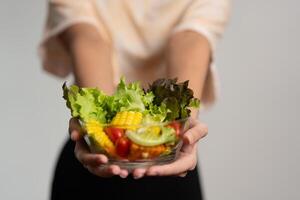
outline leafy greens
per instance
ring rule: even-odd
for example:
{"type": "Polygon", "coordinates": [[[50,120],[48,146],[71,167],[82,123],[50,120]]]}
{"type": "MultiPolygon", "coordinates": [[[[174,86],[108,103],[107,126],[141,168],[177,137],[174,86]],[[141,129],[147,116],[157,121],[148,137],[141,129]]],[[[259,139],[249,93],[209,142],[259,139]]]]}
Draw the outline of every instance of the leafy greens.
{"type": "Polygon", "coordinates": [[[200,104],[200,100],[193,97],[193,92],[188,86],[189,80],[181,83],[177,83],[177,78],[174,79],[159,79],[153,82],[149,87],[148,92],[151,91],[154,95],[153,104],[159,106],[165,104],[167,109],[169,110],[166,117],[166,121],[171,121],[173,120],[186,118],[190,116],[191,110],[188,108],[198,108],[200,104]]]}
{"type": "Polygon", "coordinates": [[[193,97],[193,91],[188,88],[188,81],[181,83],[177,83],[177,79],[158,79],[152,83],[147,91],[143,90],[138,82],[126,84],[124,76],[122,77],[115,93],[111,96],[107,95],[102,91],[96,88],[81,88],[75,85],[68,87],[64,82],[63,89],[64,93],[63,97],[66,101],[67,106],[71,111],[71,116],[80,118],[82,121],[86,122],[91,119],[95,119],[101,123],[109,123],[116,114],[121,111],[137,111],[143,113],[143,123],[150,123],[168,121],[185,118],[190,116],[190,107],[198,108],[200,101],[193,97]]]}

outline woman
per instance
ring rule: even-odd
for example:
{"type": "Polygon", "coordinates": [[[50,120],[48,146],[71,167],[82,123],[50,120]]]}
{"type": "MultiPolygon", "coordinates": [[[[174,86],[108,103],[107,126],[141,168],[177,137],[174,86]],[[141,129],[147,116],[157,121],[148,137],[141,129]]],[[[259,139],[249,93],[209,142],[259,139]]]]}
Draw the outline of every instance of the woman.
{"type": "MultiPolygon", "coordinates": [[[[196,97],[201,98],[202,103],[212,103],[215,99],[214,76],[212,65],[213,56],[216,40],[222,33],[228,17],[228,2],[224,0],[182,0],[178,1],[170,0],[163,1],[153,0],[133,0],[129,1],[123,0],[50,0],[49,5],[49,12],[44,39],[41,46],[41,52],[44,68],[49,72],[61,77],[65,76],[72,72],[75,78],[75,83],[81,86],[96,87],[100,88],[109,94],[113,93],[117,82],[121,75],[125,75],[128,81],[139,80],[143,86],[160,77],[177,77],[181,80],[190,80],[190,86],[194,91],[196,97]]],[[[72,141],[67,141],[58,161],[53,182],[51,199],[83,199],[98,197],[107,197],[111,199],[130,198],[139,198],[148,199],[159,198],[182,199],[202,199],[196,166],[197,160],[197,141],[207,134],[207,128],[196,119],[197,113],[193,113],[192,125],[185,135],[185,144],[178,159],[173,163],[161,166],[154,166],[148,169],[137,169],[132,172],[132,176],[128,176],[128,172],[118,166],[113,165],[106,169],[98,168],[108,160],[104,155],[91,155],[79,134],[79,125],[75,119],[70,119],[70,132],[72,141]]]]}

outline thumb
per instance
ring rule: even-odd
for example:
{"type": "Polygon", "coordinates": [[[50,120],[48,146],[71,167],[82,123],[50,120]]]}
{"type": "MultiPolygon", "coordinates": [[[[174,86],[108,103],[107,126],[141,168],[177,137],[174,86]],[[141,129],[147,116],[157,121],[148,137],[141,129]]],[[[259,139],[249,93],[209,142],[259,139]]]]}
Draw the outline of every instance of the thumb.
{"type": "Polygon", "coordinates": [[[82,133],[83,131],[79,121],[77,118],[71,118],[69,121],[69,132],[70,136],[73,141],[77,141],[81,139],[82,137],[82,133]]]}

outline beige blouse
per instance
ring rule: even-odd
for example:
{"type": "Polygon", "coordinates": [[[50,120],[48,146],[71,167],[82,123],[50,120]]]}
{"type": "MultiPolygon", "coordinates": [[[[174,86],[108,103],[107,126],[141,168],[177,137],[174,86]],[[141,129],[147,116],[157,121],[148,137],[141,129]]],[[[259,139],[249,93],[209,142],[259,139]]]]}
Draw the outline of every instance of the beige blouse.
{"type": "MultiPolygon", "coordinates": [[[[60,77],[65,77],[71,72],[72,68],[69,54],[62,44],[57,35],[67,28],[77,23],[87,23],[95,26],[103,38],[112,44],[114,48],[113,68],[114,72],[114,83],[117,84],[120,76],[124,75],[130,80],[134,80],[138,79],[134,72],[141,66],[150,61],[159,67],[156,71],[156,77],[164,77],[164,59],[161,55],[168,38],[173,34],[180,31],[189,30],[194,31],[206,37],[211,45],[212,52],[214,53],[217,40],[222,34],[229,15],[229,0],[50,0],[49,5],[48,16],[43,38],[39,49],[44,69],[53,74],[60,77]]],[[[212,62],[204,88],[202,99],[203,103],[212,103],[216,97],[216,82],[214,66],[212,62]]]]}

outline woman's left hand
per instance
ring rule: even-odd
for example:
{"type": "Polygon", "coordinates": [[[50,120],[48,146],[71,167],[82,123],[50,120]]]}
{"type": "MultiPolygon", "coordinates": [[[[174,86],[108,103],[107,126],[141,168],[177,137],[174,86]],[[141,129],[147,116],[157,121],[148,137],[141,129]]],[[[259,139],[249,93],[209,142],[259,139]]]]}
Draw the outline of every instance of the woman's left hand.
{"type": "Polygon", "coordinates": [[[146,175],[147,176],[177,176],[184,177],[187,173],[187,172],[192,170],[196,167],[197,163],[197,142],[202,138],[206,136],[208,132],[208,129],[206,125],[194,119],[191,119],[190,124],[190,128],[184,134],[183,138],[184,144],[180,152],[177,160],[172,163],[164,165],[159,165],[153,166],[147,169],[135,169],[132,173],[135,179],[141,178],[146,175]]]}

